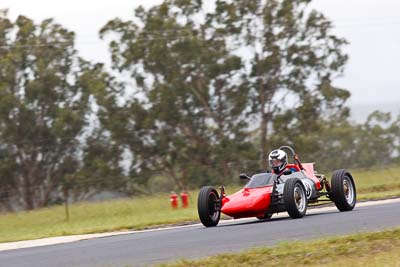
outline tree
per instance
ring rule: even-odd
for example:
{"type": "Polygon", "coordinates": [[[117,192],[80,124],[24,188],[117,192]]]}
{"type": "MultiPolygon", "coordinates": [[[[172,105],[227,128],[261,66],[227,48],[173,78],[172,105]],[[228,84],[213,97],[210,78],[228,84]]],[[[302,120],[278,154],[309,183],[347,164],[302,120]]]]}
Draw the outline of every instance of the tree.
{"type": "Polygon", "coordinates": [[[355,161],[354,165],[357,167],[380,166],[384,166],[392,163],[394,158],[399,157],[398,152],[399,131],[398,130],[400,125],[399,120],[392,120],[391,114],[378,111],[373,111],[368,117],[365,123],[359,126],[357,130],[358,135],[356,140],[357,148],[354,154],[355,161]]]}
{"type": "Polygon", "coordinates": [[[352,123],[347,120],[338,121],[333,123],[329,121],[325,121],[320,126],[318,132],[312,135],[308,134],[299,138],[307,139],[308,136],[312,137],[313,147],[319,150],[313,151],[311,155],[305,153],[304,160],[311,161],[317,159],[318,169],[329,172],[336,169],[343,168],[362,168],[381,167],[393,163],[399,159],[399,140],[398,135],[400,127],[399,119],[393,120],[390,114],[377,111],[373,111],[368,117],[364,123],[352,123]]]}
{"type": "Polygon", "coordinates": [[[238,1],[217,1],[214,17],[216,28],[235,38],[238,48],[247,44],[248,51],[252,51],[248,61],[251,67],[249,78],[252,89],[250,93],[252,101],[253,113],[259,123],[260,157],[262,167],[266,167],[265,159],[273,143],[272,136],[286,136],[279,131],[283,123],[292,129],[291,124],[298,126],[302,123],[309,132],[316,132],[318,119],[322,119],[329,108],[335,108],[332,113],[340,112],[343,105],[335,106],[330,105],[340,100],[346,100],[350,94],[346,91],[332,86],[332,81],[335,76],[341,74],[347,57],[341,49],[347,42],[331,33],[332,25],[322,14],[309,8],[310,0],[296,0],[238,1]]]}
{"type": "MultiPolygon", "coordinates": [[[[266,168],[266,155],[275,142],[272,137],[282,128],[281,123],[288,125],[287,130],[292,132],[295,125],[298,133],[305,130],[309,133],[318,131],[319,120],[328,119],[328,114],[342,118],[349,114],[343,103],[349,96],[348,91],[332,86],[331,80],[342,71],[347,58],[340,49],[346,42],[330,33],[332,26],[322,14],[307,9],[309,1],[302,0],[292,1],[217,1],[215,10],[205,11],[202,1],[174,1],[170,0],[147,11],[140,7],[136,11],[136,22],[116,19],[110,22],[101,30],[101,36],[111,33],[118,37],[110,42],[114,68],[132,75],[143,101],[140,105],[150,107],[145,109],[147,121],[153,127],[150,136],[154,146],[152,154],[158,169],[167,170],[177,183],[187,178],[177,179],[176,166],[183,177],[188,175],[188,161],[194,166],[211,165],[216,162],[222,162],[222,176],[230,176],[228,162],[237,160],[252,159],[253,147],[248,144],[251,118],[259,124],[260,156],[260,167],[266,168]],[[284,104],[289,97],[293,105],[284,104]]],[[[201,173],[198,168],[194,168],[196,173],[201,173]]]]}
{"type": "Polygon", "coordinates": [[[214,31],[211,24],[197,22],[194,16],[201,13],[201,1],[165,1],[164,3],[147,11],[140,7],[135,11],[136,22],[116,19],[107,23],[100,32],[102,37],[108,36],[117,37],[110,44],[114,69],[130,74],[135,79],[136,93],[141,97],[134,99],[123,107],[117,108],[118,112],[113,112],[117,124],[109,128],[118,142],[129,147],[134,156],[134,163],[142,166],[144,162],[150,170],[163,172],[171,177],[179,188],[186,189],[189,183],[196,184],[206,183],[210,179],[226,178],[232,175],[231,163],[251,158],[253,148],[246,134],[248,122],[244,113],[248,105],[247,97],[249,88],[241,74],[242,62],[240,58],[230,53],[226,39],[218,31],[214,31]],[[121,119],[121,113],[127,118],[121,119]],[[130,133],[129,138],[124,138],[130,133]]]}
{"type": "Polygon", "coordinates": [[[88,63],[79,58],[74,47],[74,34],[48,18],[37,25],[30,19],[24,16],[19,16],[14,23],[5,17],[0,20],[0,149],[6,152],[0,163],[0,175],[2,181],[9,181],[1,187],[16,199],[25,209],[31,209],[48,205],[54,195],[60,190],[60,186],[67,177],[72,175],[80,168],[82,139],[89,125],[89,116],[92,112],[93,95],[91,91],[94,84],[100,79],[82,82],[88,70],[88,63]]]}
{"type": "Polygon", "coordinates": [[[94,111],[90,114],[81,114],[87,117],[88,123],[85,127],[84,132],[84,140],[79,148],[81,155],[79,168],[75,172],[69,184],[73,192],[73,200],[78,201],[86,199],[95,194],[101,191],[107,190],[126,193],[133,193],[128,186],[128,180],[124,174],[123,166],[121,166],[122,156],[123,150],[111,140],[109,132],[104,128],[104,124],[118,124],[118,121],[109,120],[109,115],[116,111],[110,107],[107,109],[99,108],[110,102],[114,103],[116,100],[112,98],[113,93],[121,91],[121,86],[110,73],[106,72],[102,64],[94,64],[80,60],[80,71],[75,80],[75,86],[82,88],[90,94],[90,99],[89,104],[94,111]]]}

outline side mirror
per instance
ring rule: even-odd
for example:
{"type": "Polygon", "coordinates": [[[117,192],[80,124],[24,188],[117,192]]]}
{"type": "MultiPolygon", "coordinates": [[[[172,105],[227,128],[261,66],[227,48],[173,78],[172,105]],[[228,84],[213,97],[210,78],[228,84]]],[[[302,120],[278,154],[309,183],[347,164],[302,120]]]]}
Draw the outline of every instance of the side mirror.
{"type": "Polygon", "coordinates": [[[240,180],[241,179],[245,179],[249,180],[252,178],[250,177],[246,174],[243,174],[243,173],[239,175],[240,180]]]}

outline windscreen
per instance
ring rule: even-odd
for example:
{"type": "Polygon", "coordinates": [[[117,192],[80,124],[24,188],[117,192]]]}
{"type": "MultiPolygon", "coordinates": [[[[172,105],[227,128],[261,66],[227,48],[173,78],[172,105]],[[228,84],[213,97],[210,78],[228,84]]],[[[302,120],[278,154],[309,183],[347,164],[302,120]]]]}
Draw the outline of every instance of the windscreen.
{"type": "Polygon", "coordinates": [[[269,173],[259,173],[261,174],[256,174],[252,176],[250,181],[246,184],[245,188],[254,188],[267,186],[269,185],[273,185],[274,178],[275,174],[269,173]]]}

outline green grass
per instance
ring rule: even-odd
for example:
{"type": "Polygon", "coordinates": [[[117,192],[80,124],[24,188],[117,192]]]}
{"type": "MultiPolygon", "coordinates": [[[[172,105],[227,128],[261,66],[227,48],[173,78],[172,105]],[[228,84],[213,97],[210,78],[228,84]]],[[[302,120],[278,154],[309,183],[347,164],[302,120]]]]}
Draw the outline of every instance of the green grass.
{"type": "Polygon", "coordinates": [[[305,242],[286,242],[274,247],[270,247],[251,249],[240,253],[230,254],[222,254],[197,260],[181,260],[177,263],[165,264],[159,266],[163,266],[175,267],[188,266],[194,267],[201,266],[219,266],[217,267],[230,266],[330,266],[334,267],[339,266],[400,266],[400,228],[396,229],[378,232],[358,234],[341,237],[328,238],[305,242]]]}
{"type": "Polygon", "coordinates": [[[143,229],[147,227],[193,221],[197,219],[197,212],[194,208],[193,196],[191,202],[191,208],[183,209],[181,208],[174,210],[170,208],[169,197],[166,193],[156,196],[135,198],[130,200],[118,200],[96,203],[83,203],[75,204],[70,207],[70,219],[67,223],[65,219],[65,211],[63,206],[58,206],[27,212],[10,213],[0,216],[0,242],[21,240],[63,235],[103,232],[107,231],[129,229],[143,229]]]}
{"type": "MultiPolygon", "coordinates": [[[[23,240],[63,235],[91,233],[130,229],[140,229],[178,223],[198,222],[196,203],[198,190],[190,191],[190,204],[188,209],[181,208],[174,210],[170,207],[169,194],[161,194],[145,197],[139,197],[131,199],[109,201],[97,203],[78,203],[70,206],[70,220],[65,222],[65,213],[63,205],[27,212],[19,212],[0,215],[0,242],[23,240]]],[[[391,167],[384,170],[369,171],[352,171],[356,181],[359,200],[377,199],[400,196],[400,167],[391,167]]],[[[226,187],[228,194],[240,189],[239,185],[226,187]]]]}
{"type": "Polygon", "coordinates": [[[358,200],[366,200],[386,198],[400,196],[400,167],[394,166],[390,167],[382,168],[374,170],[350,170],[354,178],[355,178],[358,196],[358,200]]]}
{"type": "Polygon", "coordinates": [[[362,193],[380,191],[385,191],[390,190],[394,187],[400,190],[400,167],[394,166],[391,167],[381,168],[374,170],[350,170],[352,174],[355,178],[358,191],[362,193]]]}

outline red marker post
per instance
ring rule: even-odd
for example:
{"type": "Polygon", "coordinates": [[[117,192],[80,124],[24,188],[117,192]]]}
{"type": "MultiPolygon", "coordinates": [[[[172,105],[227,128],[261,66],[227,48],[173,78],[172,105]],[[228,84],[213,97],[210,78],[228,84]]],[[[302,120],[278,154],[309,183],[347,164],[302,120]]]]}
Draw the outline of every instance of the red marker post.
{"type": "Polygon", "coordinates": [[[189,204],[189,196],[187,192],[182,192],[180,196],[181,197],[182,205],[183,208],[188,208],[189,204]]]}
{"type": "Polygon", "coordinates": [[[171,192],[170,199],[171,207],[173,208],[177,208],[178,206],[178,196],[177,194],[173,192],[172,194],[171,192]]]}

